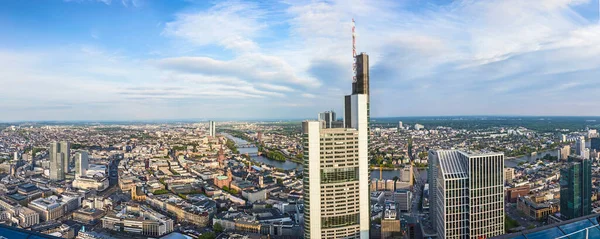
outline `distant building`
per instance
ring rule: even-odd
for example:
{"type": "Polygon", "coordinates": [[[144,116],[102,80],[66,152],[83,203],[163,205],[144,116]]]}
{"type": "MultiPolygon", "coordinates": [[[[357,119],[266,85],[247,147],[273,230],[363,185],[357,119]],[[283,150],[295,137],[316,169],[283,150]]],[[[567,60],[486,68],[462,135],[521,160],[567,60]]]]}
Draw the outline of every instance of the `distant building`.
{"type": "Polygon", "coordinates": [[[581,136],[577,139],[576,144],[576,154],[579,156],[584,157],[585,155],[585,138],[584,136],[581,136]]]}
{"type": "Polygon", "coordinates": [[[84,151],[81,151],[76,153],[75,160],[75,176],[78,177],[85,176],[87,172],[89,165],[89,159],[88,152],[84,151]]]}
{"type": "Polygon", "coordinates": [[[596,129],[589,129],[588,132],[588,138],[591,138],[598,137],[598,133],[596,129]]]}
{"type": "Polygon", "coordinates": [[[70,142],[53,142],[50,146],[50,158],[49,162],[50,166],[49,175],[50,180],[60,181],[65,179],[65,174],[68,173],[68,167],[70,155],[70,142]]]}
{"type": "Polygon", "coordinates": [[[595,150],[596,152],[600,152],[600,138],[596,137],[595,138],[591,138],[590,141],[590,150],[595,150]]]}
{"type": "Polygon", "coordinates": [[[415,130],[419,130],[424,129],[424,126],[420,124],[415,124],[414,128],[415,130]]]}
{"type": "Polygon", "coordinates": [[[565,134],[560,134],[560,142],[566,142],[567,140],[567,135],[565,134]]]}
{"type": "Polygon", "coordinates": [[[398,129],[400,130],[404,129],[403,124],[402,120],[401,122],[400,120],[398,123],[398,129]]]}
{"type": "Polygon", "coordinates": [[[562,160],[567,160],[570,154],[571,149],[570,145],[566,145],[562,147],[561,147],[559,151],[559,159],[562,160]]]}
{"type": "Polygon", "coordinates": [[[324,121],[325,125],[325,128],[333,128],[332,126],[332,122],[336,121],[336,114],[333,110],[331,111],[327,111],[320,113],[319,112],[318,119],[320,121],[324,121]]]}
{"type": "Polygon", "coordinates": [[[456,150],[429,150],[429,159],[432,176],[429,183],[435,187],[430,192],[430,210],[433,226],[436,230],[440,238],[485,238],[505,234],[504,222],[505,218],[503,194],[504,190],[504,155],[500,153],[468,153],[456,150]]]}
{"type": "Polygon", "coordinates": [[[588,215],[592,213],[591,201],[592,193],[591,160],[571,158],[572,161],[568,167],[561,169],[560,174],[560,212],[564,219],[572,219],[583,216],[588,215]]]}
{"type": "Polygon", "coordinates": [[[216,129],[215,122],[213,121],[209,121],[209,136],[214,137],[216,136],[216,129]]]}
{"type": "Polygon", "coordinates": [[[504,176],[505,182],[510,183],[514,179],[514,175],[515,169],[513,168],[505,168],[504,171],[504,176]]]}

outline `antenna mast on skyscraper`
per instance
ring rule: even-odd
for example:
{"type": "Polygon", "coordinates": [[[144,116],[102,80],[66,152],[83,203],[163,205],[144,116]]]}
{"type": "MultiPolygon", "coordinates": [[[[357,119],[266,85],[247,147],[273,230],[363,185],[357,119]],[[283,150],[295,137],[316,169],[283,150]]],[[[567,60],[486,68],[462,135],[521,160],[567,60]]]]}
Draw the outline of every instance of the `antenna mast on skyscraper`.
{"type": "Polygon", "coordinates": [[[356,41],[355,26],[355,22],[353,17],[352,22],[352,46],[353,64],[353,82],[354,84],[357,80],[356,75],[357,74],[356,69],[356,41]]]}

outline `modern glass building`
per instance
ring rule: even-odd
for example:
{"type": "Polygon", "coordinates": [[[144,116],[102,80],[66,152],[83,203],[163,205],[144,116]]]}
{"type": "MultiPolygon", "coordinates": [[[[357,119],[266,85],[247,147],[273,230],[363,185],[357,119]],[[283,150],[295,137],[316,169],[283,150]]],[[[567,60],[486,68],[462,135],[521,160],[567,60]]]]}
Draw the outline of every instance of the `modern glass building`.
{"type": "Polygon", "coordinates": [[[430,210],[433,226],[440,238],[453,238],[457,239],[468,238],[485,238],[504,234],[504,228],[504,157],[503,153],[468,153],[456,150],[429,150],[430,173],[433,174],[429,177],[430,193],[430,210]]]}
{"type": "Polygon", "coordinates": [[[590,150],[595,150],[600,152],[600,138],[596,137],[592,138],[590,138],[590,150]]]}
{"type": "Polygon", "coordinates": [[[590,160],[573,158],[572,157],[568,159],[572,161],[568,167],[561,169],[560,176],[560,207],[561,216],[565,219],[571,219],[591,214],[592,213],[591,202],[592,183],[591,174],[591,164],[590,160]],[[574,161],[579,160],[578,163],[574,161]]]}

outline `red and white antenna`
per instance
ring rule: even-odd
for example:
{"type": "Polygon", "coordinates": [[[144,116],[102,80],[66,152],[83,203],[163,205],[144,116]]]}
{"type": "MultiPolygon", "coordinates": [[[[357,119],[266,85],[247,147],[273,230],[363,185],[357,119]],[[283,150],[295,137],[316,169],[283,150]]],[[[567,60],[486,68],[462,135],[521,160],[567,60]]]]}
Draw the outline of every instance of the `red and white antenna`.
{"type": "Polygon", "coordinates": [[[357,74],[356,69],[356,41],[355,26],[355,22],[353,17],[352,22],[352,48],[353,64],[353,68],[352,66],[353,72],[353,82],[354,84],[357,80],[356,75],[357,74]]]}

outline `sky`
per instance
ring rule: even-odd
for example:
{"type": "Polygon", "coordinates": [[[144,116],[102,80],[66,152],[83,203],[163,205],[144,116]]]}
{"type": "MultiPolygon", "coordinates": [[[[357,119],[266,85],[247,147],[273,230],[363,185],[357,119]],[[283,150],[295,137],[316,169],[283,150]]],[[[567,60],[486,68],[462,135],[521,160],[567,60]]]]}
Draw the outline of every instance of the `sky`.
{"type": "Polygon", "coordinates": [[[185,0],[154,1],[146,0],[48,0],[44,1],[5,1],[0,12],[0,121],[91,120],[232,119],[259,119],[316,118],[318,112],[334,109],[342,116],[343,96],[351,92],[352,70],[352,18],[356,21],[356,48],[370,55],[371,117],[470,115],[599,115],[600,96],[600,30],[597,1],[575,0],[524,1],[520,0],[330,0],[326,1],[280,0],[236,1],[185,0]]]}

